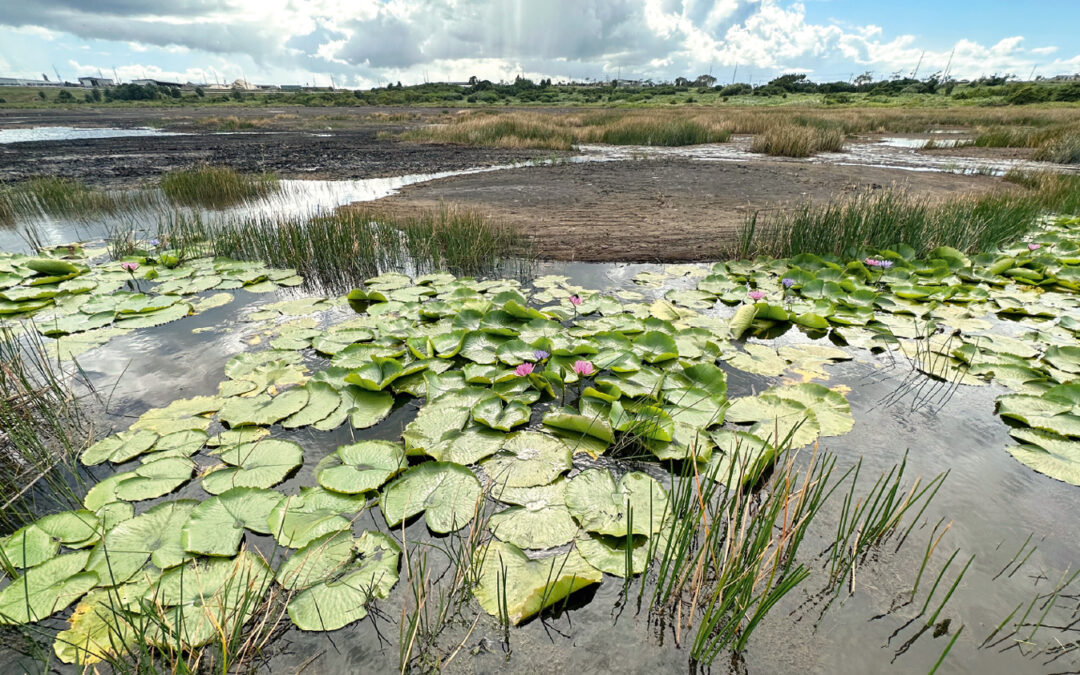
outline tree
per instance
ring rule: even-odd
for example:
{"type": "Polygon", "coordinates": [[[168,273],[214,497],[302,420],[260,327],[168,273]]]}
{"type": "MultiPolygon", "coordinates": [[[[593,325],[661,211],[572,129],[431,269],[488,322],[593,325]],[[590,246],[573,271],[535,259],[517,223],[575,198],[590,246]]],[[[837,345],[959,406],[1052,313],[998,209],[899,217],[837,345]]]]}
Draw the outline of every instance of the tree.
{"type": "Polygon", "coordinates": [[[197,97],[201,98],[205,97],[205,91],[201,86],[197,86],[196,88],[195,86],[194,92],[197,97]]]}
{"type": "Polygon", "coordinates": [[[872,74],[869,70],[854,78],[854,85],[857,87],[868,85],[873,82],[872,74]]]}
{"type": "Polygon", "coordinates": [[[707,74],[703,74],[698,76],[694,81],[694,85],[700,87],[712,87],[717,83],[717,78],[707,74]]]}
{"type": "Polygon", "coordinates": [[[70,102],[74,101],[74,98],[70,92],[65,89],[61,89],[58,93],[56,98],[57,102],[70,102]]]}

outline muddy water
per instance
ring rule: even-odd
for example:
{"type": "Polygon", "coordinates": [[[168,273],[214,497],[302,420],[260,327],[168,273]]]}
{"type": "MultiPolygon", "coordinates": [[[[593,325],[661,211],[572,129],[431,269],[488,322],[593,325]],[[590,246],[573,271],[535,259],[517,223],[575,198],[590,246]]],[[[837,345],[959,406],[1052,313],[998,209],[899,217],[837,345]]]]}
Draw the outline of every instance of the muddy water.
{"type": "MultiPolygon", "coordinates": [[[[854,361],[828,367],[830,386],[845,386],[856,422],[853,432],[821,444],[836,455],[838,474],[862,459],[862,491],[907,454],[909,480],[951,472],[904,547],[886,546],[858,568],[853,596],[845,593],[822,615],[820,553],[835,527],[839,498],[829,504],[800,552],[814,574],[769,614],[732,670],[753,673],[811,673],[927,672],[961,624],[965,628],[939,672],[1044,673],[1046,657],[1027,659],[1019,650],[979,649],[978,645],[1017,604],[1027,602],[1056,578],[1080,559],[1074,519],[1080,507],[1080,489],[1042,476],[1013,460],[1003,449],[1010,443],[1005,424],[993,413],[994,397],[1005,391],[993,386],[961,387],[941,410],[912,411],[910,399],[884,403],[909,373],[906,362],[858,351],[854,361]],[[928,630],[899,655],[902,644],[918,632],[919,623],[905,625],[916,615],[945,559],[956,549],[961,550],[931,605],[932,612],[968,555],[977,556],[940,618],[950,620],[949,633],[935,639],[928,630]],[[941,519],[953,525],[931,560],[914,603],[905,603],[933,525],[941,519]],[[993,579],[1033,531],[1039,548],[1017,573],[993,579]]],[[[601,586],[577,593],[565,608],[511,630],[509,646],[503,644],[501,630],[487,614],[450,625],[441,643],[446,651],[461,643],[448,672],[535,673],[679,672],[689,668],[688,634],[680,647],[671,626],[637,611],[639,592],[646,608],[651,586],[636,579],[625,599],[621,580],[608,577],[601,586]]],[[[102,424],[122,429],[147,408],[164,405],[175,398],[215,393],[226,359],[241,351],[263,348],[249,344],[267,326],[242,320],[259,306],[297,295],[287,291],[258,296],[238,289],[234,303],[173,324],[132,333],[78,359],[110,406],[102,424]]],[[[403,579],[366,619],[330,634],[287,630],[273,645],[267,667],[271,672],[387,672],[398,668],[399,617],[409,589],[403,579]]],[[[608,291],[629,288],[655,298],[669,288],[693,283],[685,277],[657,290],[633,285],[633,274],[662,269],[654,265],[542,264],[537,274],[564,274],[585,287],[608,291]]],[[[305,466],[278,489],[290,494],[315,483],[313,469],[320,459],[355,436],[348,428],[329,433],[277,432],[305,448],[305,466]]],[[[408,401],[376,428],[355,434],[356,438],[397,439],[418,408],[408,401]]],[[[754,393],[782,381],[729,370],[729,398],[754,393]]],[[[445,537],[431,537],[421,518],[406,528],[405,539],[419,550],[448,543],[445,537]]],[[[387,529],[376,507],[359,516],[353,530],[387,529]]],[[[337,309],[317,315],[325,325],[346,319],[350,310],[337,309]]],[[[248,539],[270,558],[279,553],[271,539],[248,539]]],[[[195,480],[173,497],[207,498],[195,480]]],[[[795,344],[809,339],[793,330],[771,344],[795,344]]],[[[728,672],[729,664],[721,657],[712,672],[728,672]]],[[[1065,657],[1055,670],[1075,668],[1065,657]]],[[[316,370],[324,361],[315,358],[308,366],[316,370]]],[[[431,552],[436,571],[440,554],[431,552]]]]}
{"type": "Polygon", "coordinates": [[[71,140],[150,136],[169,136],[180,135],[175,132],[167,132],[152,128],[100,128],[56,126],[7,129],[0,129],[0,144],[27,142],[67,141],[71,140]]]}

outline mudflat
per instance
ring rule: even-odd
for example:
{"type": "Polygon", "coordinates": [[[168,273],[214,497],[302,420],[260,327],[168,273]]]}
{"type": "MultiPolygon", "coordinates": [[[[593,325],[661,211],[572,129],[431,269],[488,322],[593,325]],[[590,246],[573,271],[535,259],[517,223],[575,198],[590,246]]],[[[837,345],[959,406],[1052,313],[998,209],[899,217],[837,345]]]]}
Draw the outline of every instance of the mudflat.
{"type": "Polygon", "coordinates": [[[674,262],[717,259],[751,213],[789,207],[808,201],[823,202],[860,191],[895,188],[936,199],[1014,188],[996,177],[830,164],[757,159],[747,162],[717,162],[662,158],[606,162],[563,163],[444,178],[403,188],[400,193],[363,206],[404,215],[442,206],[471,209],[517,227],[532,239],[536,253],[546,259],[592,261],[674,262]]]}

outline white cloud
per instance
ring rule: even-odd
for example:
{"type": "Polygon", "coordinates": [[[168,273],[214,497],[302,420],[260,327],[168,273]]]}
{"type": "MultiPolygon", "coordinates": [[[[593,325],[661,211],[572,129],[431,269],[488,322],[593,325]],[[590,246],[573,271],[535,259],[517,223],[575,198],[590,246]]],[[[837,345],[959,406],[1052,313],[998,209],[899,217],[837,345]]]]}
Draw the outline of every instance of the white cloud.
{"type": "MultiPolygon", "coordinates": [[[[1037,64],[1040,73],[1075,72],[1080,54],[1065,54],[1047,63],[1058,47],[1044,45],[1027,49],[1022,36],[1012,36],[989,45],[965,38],[945,48],[926,50],[913,35],[890,35],[880,25],[808,22],[804,4],[793,0],[420,0],[174,0],[164,4],[154,0],[40,0],[7,4],[0,25],[80,46],[95,40],[129,43],[141,63],[167,58],[175,75],[211,66],[241,74],[241,62],[252,79],[306,81],[317,75],[366,87],[386,80],[465,79],[471,75],[506,80],[521,72],[558,79],[614,76],[662,79],[700,74],[719,66],[757,74],[757,79],[787,71],[807,72],[817,80],[869,69],[879,76],[913,71],[917,65],[922,76],[948,68],[958,78],[998,72],[1024,75],[1037,64]]],[[[148,72],[150,65],[126,66],[148,72]]]]}

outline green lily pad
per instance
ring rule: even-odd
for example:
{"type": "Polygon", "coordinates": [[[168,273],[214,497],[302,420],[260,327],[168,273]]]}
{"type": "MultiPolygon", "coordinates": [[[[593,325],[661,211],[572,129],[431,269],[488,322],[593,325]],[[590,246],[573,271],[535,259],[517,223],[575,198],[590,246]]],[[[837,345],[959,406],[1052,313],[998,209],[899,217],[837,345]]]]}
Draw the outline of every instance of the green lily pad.
{"type": "Polygon", "coordinates": [[[317,631],[336,630],[367,616],[367,605],[374,599],[387,597],[397,581],[400,547],[391,537],[381,533],[368,531],[363,533],[356,543],[358,557],[354,563],[335,571],[329,579],[313,585],[294,596],[288,606],[288,614],[294,625],[302,630],[317,631]]]}
{"type": "Polygon", "coordinates": [[[480,466],[488,476],[500,486],[509,487],[529,487],[549,484],[572,467],[572,451],[561,439],[542,433],[527,431],[509,435],[499,453],[483,461],[480,466]]]}
{"type": "Polygon", "coordinates": [[[523,549],[545,549],[565,545],[573,540],[579,529],[565,504],[565,481],[560,480],[546,486],[519,488],[504,488],[498,491],[498,500],[516,505],[492,515],[489,519],[489,529],[501,540],[523,549]]]}
{"type": "Polygon", "coordinates": [[[302,410],[308,402],[308,391],[304,388],[296,388],[284,392],[274,397],[264,394],[248,398],[238,397],[227,399],[218,414],[220,420],[231,427],[250,425],[271,425],[302,410]]]}
{"type": "Polygon", "coordinates": [[[337,451],[326,457],[317,464],[315,471],[316,477],[320,485],[329,490],[349,494],[357,494],[378,489],[390,478],[405,468],[406,462],[404,449],[398,444],[385,441],[372,440],[339,447],[337,451]]]}
{"type": "Polygon", "coordinates": [[[588,564],[576,551],[534,560],[526,556],[518,547],[502,542],[494,541],[477,553],[477,564],[481,564],[480,580],[475,595],[482,608],[490,614],[514,625],[561,601],[575,591],[602,580],[602,572],[588,564]]]}
{"type": "Polygon", "coordinates": [[[475,404],[472,409],[472,418],[477,422],[493,429],[508,432],[514,427],[519,426],[528,422],[531,414],[529,407],[517,401],[505,402],[498,396],[493,395],[475,404]]]}
{"type": "Polygon", "coordinates": [[[585,533],[576,540],[575,548],[585,561],[602,572],[616,576],[627,577],[644,572],[648,562],[649,544],[648,539],[638,536],[631,537],[629,543],[626,537],[614,537],[585,533]],[[627,549],[628,543],[632,554],[627,559],[627,549]]]}
{"type": "Polygon", "coordinates": [[[229,447],[217,454],[224,464],[212,468],[202,479],[203,489],[212,494],[221,494],[234,487],[269,488],[281,482],[303,463],[303,449],[294,442],[277,439],[265,439],[255,442],[229,447]]]}
{"type": "Polygon", "coordinates": [[[201,396],[187,399],[179,399],[162,408],[151,409],[146,412],[129,428],[133,430],[146,429],[164,435],[180,431],[197,429],[204,431],[208,428],[212,420],[204,415],[215,412],[221,407],[223,401],[220,397],[201,396]]]}
{"type": "Polygon", "coordinates": [[[98,581],[98,575],[91,571],[83,571],[90,553],[86,550],[56,557],[26,571],[0,591],[0,625],[23,624],[44,619],[64,609],[94,587],[98,581]]]}
{"type": "Polygon", "coordinates": [[[424,511],[426,524],[433,532],[448,533],[461,529],[473,519],[481,493],[479,481],[467,467],[448,462],[427,462],[410,468],[387,486],[382,494],[380,504],[388,525],[392,527],[424,511]]]}
{"type": "Polygon", "coordinates": [[[181,545],[185,551],[210,556],[233,556],[237,554],[244,530],[248,529],[261,534],[270,534],[268,519],[270,513],[284,497],[276,491],[238,486],[200,503],[192,511],[181,532],[181,545]]]}
{"type": "Polygon", "coordinates": [[[122,522],[105,534],[101,542],[90,551],[86,569],[96,574],[101,586],[115,586],[128,581],[150,561],[159,569],[167,569],[181,564],[190,557],[181,544],[182,529],[198,502],[191,500],[180,500],[157,505],[140,515],[122,522]]]}
{"type": "Polygon", "coordinates": [[[1037,472],[1073,485],[1080,485],[1080,442],[1066,440],[1049,433],[1030,431],[1019,436],[1016,432],[1012,434],[1029,443],[1007,448],[1008,452],[1021,462],[1037,472]]]}
{"type": "Polygon", "coordinates": [[[328,533],[351,529],[351,522],[342,514],[355,515],[365,508],[366,498],[362,495],[345,495],[328,491],[320,487],[316,488],[304,487],[298,496],[286,497],[272,510],[268,520],[271,532],[280,544],[292,548],[301,548],[307,545],[313,540],[328,533]]]}
{"type": "Polygon", "coordinates": [[[188,481],[192,475],[195,464],[188,459],[177,457],[163,457],[143,464],[134,470],[117,476],[121,477],[115,485],[114,494],[120,500],[132,502],[157,498],[168,494],[188,481]]]}
{"type": "Polygon", "coordinates": [[[54,557],[59,549],[59,541],[36,524],[31,524],[21,528],[12,534],[0,540],[0,562],[4,567],[29,568],[40,564],[54,557]]]}
{"type": "Polygon", "coordinates": [[[566,503],[570,512],[586,531],[623,538],[629,533],[649,536],[659,531],[668,508],[667,491],[657,482],[646,474],[639,472],[628,472],[616,483],[609,471],[600,469],[588,469],[568,481],[566,492],[566,503]]]}
{"type": "Polygon", "coordinates": [[[281,421],[281,425],[286,429],[290,429],[314,425],[326,419],[341,405],[342,399],[336,389],[327,382],[311,381],[305,385],[308,395],[307,402],[303,408],[281,421]]]}
{"type": "Polygon", "coordinates": [[[146,430],[135,430],[122,432],[102,439],[82,452],[80,459],[83,464],[89,466],[97,465],[107,461],[119,464],[129,461],[152,448],[158,439],[158,433],[146,430]]]}

